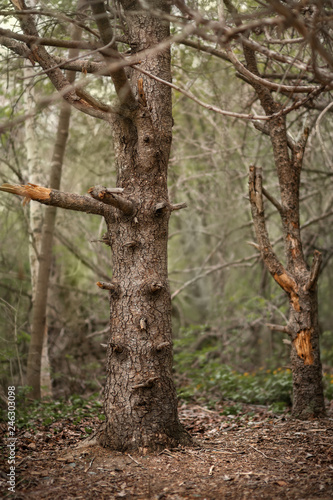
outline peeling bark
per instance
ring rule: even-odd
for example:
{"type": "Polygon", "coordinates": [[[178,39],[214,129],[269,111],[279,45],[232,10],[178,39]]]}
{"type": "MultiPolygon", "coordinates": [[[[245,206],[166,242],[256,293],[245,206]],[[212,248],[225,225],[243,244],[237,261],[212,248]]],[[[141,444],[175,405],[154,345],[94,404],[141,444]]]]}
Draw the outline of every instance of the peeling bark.
{"type": "Polygon", "coordinates": [[[309,329],[305,330],[298,332],[295,340],[294,341],[294,345],[298,356],[304,361],[304,365],[311,365],[314,363],[314,359],[312,351],[313,351],[311,342],[311,338],[313,333],[313,329],[309,329]]]}

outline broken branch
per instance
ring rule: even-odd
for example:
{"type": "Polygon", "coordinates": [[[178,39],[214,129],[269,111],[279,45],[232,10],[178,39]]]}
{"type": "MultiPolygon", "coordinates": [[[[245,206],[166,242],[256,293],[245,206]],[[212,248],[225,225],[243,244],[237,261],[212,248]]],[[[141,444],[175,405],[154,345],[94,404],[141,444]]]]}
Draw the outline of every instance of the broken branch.
{"type": "Polygon", "coordinates": [[[95,200],[88,196],[85,196],[72,193],[68,193],[28,183],[27,185],[20,185],[2,184],[0,187],[0,191],[2,191],[18,195],[24,197],[24,203],[34,200],[46,205],[54,206],[70,210],[79,211],[100,215],[104,215],[104,204],[95,200]]]}
{"type": "Polygon", "coordinates": [[[115,291],[117,287],[116,285],[110,282],[102,282],[98,281],[96,284],[99,288],[104,289],[115,291]]]}
{"type": "Polygon", "coordinates": [[[109,205],[113,206],[121,211],[126,215],[132,215],[134,211],[134,204],[132,201],[125,198],[119,195],[124,191],[122,188],[109,188],[98,186],[94,186],[89,189],[88,192],[92,198],[99,201],[109,205]]]}
{"type": "Polygon", "coordinates": [[[133,386],[132,385],[132,390],[142,388],[151,388],[154,384],[156,380],[158,380],[159,377],[155,376],[156,377],[152,377],[141,383],[137,384],[133,386]]]}
{"type": "Polygon", "coordinates": [[[187,204],[184,202],[182,203],[174,204],[170,206],[170,210],[173,211],[175,211],[180,210],[184,208],[187,208],[187,204]]]}
{"type": "Polygon", "coordinates": [[[270,241],[266,225],[265,217],[262,194],[263,194],[262,181],[262,173],[261,169],[251,165],[249,172],[249,195],[254,226],[262,258],[268,270],[276,281],[286,293],[290,296],[293,307],[297,310],[299,306],[297,293],[298,289],[297,285],[293,277],[286,271],[274,252],[270,241]]]}

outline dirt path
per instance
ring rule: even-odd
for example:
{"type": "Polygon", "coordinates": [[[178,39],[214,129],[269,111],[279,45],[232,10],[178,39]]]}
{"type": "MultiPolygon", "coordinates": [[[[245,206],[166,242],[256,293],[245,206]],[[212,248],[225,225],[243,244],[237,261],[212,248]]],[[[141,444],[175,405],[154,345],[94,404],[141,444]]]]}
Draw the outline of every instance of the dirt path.
{"type": "Polygon", "coordinates": [[[18,434],[16,454],[16,494],[7,496],[6,475],[8,466],[5,461],[0,478],[1,498],[32,499],[119,499],[221,499],[300,499],[304,500],[319,499],[331,500],[333,496],[333,421],[332,414],[324,420],[301,422],[271,415],[265,408],[245,406],[241,415],[223,415],[223,407],[214,411],[193,405],[184,405],[180,410],[181,420],[196,439],[197,445],[191,448],[164,451],[155,457],[116,453],[97,447],[74,449],[84,433],[85,423],[75,426],[63,420],[36,430],[21,430],[18,434]]]}

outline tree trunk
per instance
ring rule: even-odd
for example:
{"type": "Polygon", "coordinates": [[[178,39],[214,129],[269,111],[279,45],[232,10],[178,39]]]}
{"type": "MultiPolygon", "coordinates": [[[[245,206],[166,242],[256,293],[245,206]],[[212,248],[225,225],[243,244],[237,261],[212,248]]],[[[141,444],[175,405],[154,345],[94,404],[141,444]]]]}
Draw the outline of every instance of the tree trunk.
{"type": "MultiPolygon", "coordinates": [[[[102,439],[102,444],[121,451],[135,449],[144,450],[157,450],[190,442],[190,438],[179,423],[177,412],[177,399],[172,377],[172,352],[171,301],[168,281],[167,258],[168,225],[171,208],[168,198],[167,185],[167,170],[172,134],[171,91],[165,86],[132,70],[130,79],[133,89],[137,87],[139,106],[128,119],[119,115],[113,121],[112,126],[118,173],[118,186],[125,189],[125,193],[134,200],[135,210],[131,216],[124,215],[112,207],[106,217],[113,258],[113,279],[110,293],[111,313],[111,336],[108,347],[105,398],[106,431],[102,439]]],[[[169,35],[168,24],[145,13],[127,13],[127,24],[133,50],[150,49],[169,35]]],[[[170,53],[168,48],[159,53],[154,52],[143,61],[140,67],[170,81],[170,53]]]]}
{"type": "MultiPolygon", "coordinates": [[[[107,355],[107,375],[104,406],[106,421],[98,434],[101,444],[117,450],[138,450],[145,452],[191,443],[191,439],[178,420],[176,393],[172,378],[171,302],[167,270],[168,223],[171,211],[183,207],[169,204],[167,185],[167,173],[172,135],[172,108],[170,88],[146,75],[141,77],[137,68],[128,69],[127,75],[122,65],[124,59],[117,50],[109,17],[103,0],[88,0],[104,47],[101,51],[121,104],[117,108],[105,106],[81,89],[73,90],[61,70],[54,68],[54,59],[39,45],[33,54],[58,90],[62,92],[64,99],[83,112],[111,122],[118,176],[116,188],[93,187],[89,191],[91,197],[61,192],[57,190],[32,185],[16,186],[5,184],[0,186],[0,190],[20,195],[50,205],[104,216],[107,224],[109,242],[113,253],[113,278],[111,283],[98,283],[99,287],[110,290],[111,332],[107,355]]],[[[169,34],[168,16],[170,5],[168,0],[151,0],[152,14],[142,9],[141,2],[134,0],[120,0],[123,10],[127,37],[133,53],[139,52],[140,68],[164,80],[171,81],[169,34]],[[160,8],[166,15],[154,14],[160,8]],[[164,48],[158,47],[159,42],[164,42],[164,48]]],[[[38,35],[32,16],[26,16],[23,29],[30,36],[38,35]]]]}
{"type": "Polygon", "coordinates": [[[299,292],[299,312],[291,307],[288,327],[291,332],[292,343],[291,352],[291,357],[293,380],[293,406],[292,413],[294,417],[304,419],[325,416],[325,407],[323,394],[322,377],[322,370],[320,358],[319,341],[318,308],[317,289],[299,292]]]}
{"type": "MultiPolygon", "coordinates": [[[[32,388],[28,395],[32,399],[39,399],[45,390],[43,387],[45,380],[50,384],[50,379],[45,372],[45,368],[42,364],[46,356],[48,360],[47,329],[47,302],[52,255],[53,239],[57,208],[54,205],[46,208],[43,224],[38,263],[38,271],[33,304],[31,330],[27,367],[27,385],[32,388]]],[[[50,178],[50,188],[59,189],[61,180],[63,162],[69,130],[71,112],[71,108],[64,100],[61,104],[58,125],[51,163],[50,178]]],[[[81,28],[75,26],[73,32],[73,39],[77,41],[81,38],[81,28]]],[[[73,83],[75,79],[75,73],[67,71],[68,82],[73,83]]],[[[78,56],[78,49],[71,49],[69,52],[69,59],[78,56]]]]}
{"type": "MultiPolygon", "coordinates": [[[[26,92],[26,110],[28,117],[25,122],[25,135],[26,157],[28,169],[27,174],[30,182],[34,184],[43,184],[45,176],[39,154],[38,140],[36,134],[36,119],[34,113],[36,107],[35,96],[35,89],[34,85],[29,85],[26,92]]],[[[32,305],[34,310],[36,303],[36,297],[38,286],[38,274],[41,245],[43,221],[43,207],[38,204],[32,204],[29,208],[29,255],[32,293],[32,305]]],[[[40,368],[41,377],[39,382],[35,381],[41,387],[34,391],[36,397],[43,396],[50,396],[52,393],[52,389],[50,373],[50,363],[48,353],[48,343],[47,326],[45,326],[44,331],[40,333],[42,345],[40,368]]],[[[35,73],[29,60],[24,68],[24,77],[33,80],[35,73]]],[[[27,377],[27,385],[33,387],[35,380],[32,380],[29,371],[27,377]]],[[[30,343],[28,358],[31,356],[31,345],[30,343]]],[[[33,325],[31,325],[31,330],[34,330],[33,325]]]]}

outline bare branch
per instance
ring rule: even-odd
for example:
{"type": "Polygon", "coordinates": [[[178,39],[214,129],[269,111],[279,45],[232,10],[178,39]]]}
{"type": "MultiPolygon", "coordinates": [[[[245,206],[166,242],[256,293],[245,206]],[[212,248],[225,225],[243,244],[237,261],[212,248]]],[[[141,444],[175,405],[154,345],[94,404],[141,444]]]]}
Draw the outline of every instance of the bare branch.
{"type": "Polygon", "coordinates": [[[265,196],[277,209],[282,216],[285,212],[280,202],[263,187],[262,188],[262,192],[265,196]]]}
{"type": "Polygon", "coordinates": [[[256,83],[262,85],[267,88],[271,90],[289,92],[293,94],[296,93],[308,93],[314,91],[319,90],[320,86],[306,86],[296,85],[288,86],[290,85],[277,84],[268,80],[264,79],[248,70],[238,59],[232,51],[231,49],[227,49],[227,54],[237,70],[243,75],[252,83],[256,83]]]}
{"type": "MultiPolygon", "coordinates": [[[[35,61],[41,66],[46,73],[56,89],[68,103],[83,112],[92,116],[108,120],[109,116],[108,113],[99,108],[97,109],[87,100],[78,96],[73,88],[56,63],[52,55],[48,53],[44,47],[40,45],[31,43],[31,53],[26,55],[32,62],[35,61]]],[[[28,14],[20,20],[22,29],[24,31],[24,35],[39,38],[37,30],[33,16],[28,14]]],[[[19,4],[15,4],[15,8],[20,11],[19,4]]],[[[17,46],[12,49],[16,52],[19,50],[17,46]]]]}
{"type": "Polygon", "coordinates": [[[271,330],[273,331],[277,331],[285,333],[289,335],[290,337],[292,334],[292,333],[288,328],[287,326],[278,325],[274,324],[271,324],[267,323],[266,326],[267,327],[271,330]]]}
{"type": "Polygon", "coordinates": [[[171,296],[172,300],[178,295],[186,288],[201,279],[206,277],[211,274],[224,269],[231,267],[239,267],[252,265],[250,262],[258,259],[259,255],[258,253],[250,256],[242,259],[237,260],[233,262],[213,266],[204,272],[197,275],[183,284],[180,288],[175,291],[171,296]]]}
{"type": "Polygon", "coordinates": [[[102,44],[98,43],[92,44],[92,43],[83,41],[65,40],[61,40],[54,38],[48,38],[18,33],[12,31],[7,29],[0,28],[0,36],[5,37],[9,39],[13,39],[17,41],[24,42],[28,46],[39,46],[50,46],[63,48],[67,49],[74,48],[90,50],[95,50],[100,48],[102,44]]]}
{"type": "Polygon", "coordinates": [[[83,265],[90,269],[96,274],[100,276],[104,279],[109,280],[110,276],[106,274],[104,270],[102,269],[91,260],[86,257],[71,240],[58,230],[56,230],[55,233],[56,238],[80,261],[83,265]]]}
{"type": "Polygon", "coordinates": [[[269,238],[265,220],[265,216],[262,195],[262,176],[261,169],[251,165],[249,173],[249,193],[251,208],[255,231],[260,248],[262,258],[268,270],[279,285],[289,296],[295,310],[299,310],[298,286],[291,274],[286,271],[284,267],[278,259],[273,249],[269,238]]]}
{"type": "Polygon", "coordinates": [[[172,83],[162,79],[143,69],[136,65],[131,66],[138,71],[146,75],[155,80],[165,84],[166,85],[181,93],[195,102],[206,109],[213,111],[221,115],[250,120],[263,120],[267,121],[271,118],[268,116],[236,113],[223,110],[213,105],[207,104],[201,101],[188,91],[177,86],[172,83]]]}
{"type": "MultiPolygon", "coordinates": [[[[261,132],[266,135],[270,137],[270,131],[269,127],[267,123],[255,122],[254,120],[253,125],[254,127],[261,132]]],[[[288,133],[287,132],[287,137],[288,147],[292,150],[294,149],[295,143],[290,134],[288,133]]]]}
{"type": "Polygon", "coordinates": [[[18,185],[4,184],[0,186],[0,191],[2,191],[18,195],[24,197],[24,204],[29,202],[30,200],[34,200],[46,205],[54,206],[66,209],[100,215],[104,215],[105,205],[102,203],[95,200],[89,196],[84,196],[71,193],[68,193],[31,184],[23,185],[18,185]]]}
{"type": "Polygon", "coordinates": [[[315,286],[317,282],[321,266],[322,260],[322,254],[317,250],[315,250],[312,264],[311,268],[310,277],[307,283],[304,288],[305,291],[308,291],[315,287],[315,286]]]}

